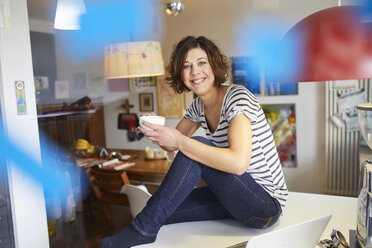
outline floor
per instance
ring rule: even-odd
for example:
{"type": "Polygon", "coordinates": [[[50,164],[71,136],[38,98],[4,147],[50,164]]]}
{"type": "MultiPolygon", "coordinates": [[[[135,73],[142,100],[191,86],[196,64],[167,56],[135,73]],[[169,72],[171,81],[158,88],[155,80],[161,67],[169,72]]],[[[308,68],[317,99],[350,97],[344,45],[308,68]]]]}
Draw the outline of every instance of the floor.
{"type": "MultiPolygon", "coordinates": [[[[56,230],[54,234],[49,237],[51,248],[97,248],[101,247],[98,242],[102,238],[113,234],[123,228],[131,222],[132,218],[129,207],[99,202],[90,196],[89,200],[85,200],[82,205],[82,211],[76,212],[76,217],[74,221],[66,222],[61,218],[56,221],[56,230]],[[108,211],[104,211],[106,207],[108,211]]],[[[53,225],[49,225],[51,228],[53,225]]]]}

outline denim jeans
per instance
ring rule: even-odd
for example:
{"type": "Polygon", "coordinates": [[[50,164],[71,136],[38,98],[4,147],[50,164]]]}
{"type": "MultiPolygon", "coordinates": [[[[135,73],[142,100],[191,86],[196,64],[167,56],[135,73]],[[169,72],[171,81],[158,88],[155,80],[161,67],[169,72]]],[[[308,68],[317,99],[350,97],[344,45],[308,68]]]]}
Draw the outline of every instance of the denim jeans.
{"type": "MultiPolygon", "coordinates": [[[[144,208],[136,217],[132,222],[132,226],[140,233],[145,236],[155,236],[162,225],[181,222],[233,218],[245,224],[249,227],[258,228],[265,228],[274,224],[278,219],[281,213],[281,207],[278,201],[272,197],[247,173],[240,176],[217,170],[190,159],[179,151],[168,172],[159,188],[149,200],[144,208]],[[201,177],[208,186],[195,188],[195,187],[201,177]]],[[[203,137],[192,137],[205,144],[215,146],[212,142],[203,137]]]]}

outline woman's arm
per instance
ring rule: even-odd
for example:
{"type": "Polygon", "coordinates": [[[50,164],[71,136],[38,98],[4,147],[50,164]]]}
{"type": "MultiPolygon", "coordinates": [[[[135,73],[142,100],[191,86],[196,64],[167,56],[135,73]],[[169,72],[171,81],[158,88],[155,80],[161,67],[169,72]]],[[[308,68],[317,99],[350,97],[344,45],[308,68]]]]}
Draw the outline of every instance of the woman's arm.
{"type": "Polygon", "coordinates": [[[149,124],[149,127],[155,130],[151,133],[144,133],[152,142],[161,146],[170,147],[178,149],[188,157],[201,163],[218,170],[240,175],[244,173],[248,168],[250,163],[252,144],[250,119],[243,114],[239,114],[230,122],[228,136],[229,148],[219,148],[206,145],[189,137],[180,131],[190,134],[193,129],[186,122],[182,123],[180,122],[176,129],[172,130],[167,130],[171,127],[149,124]],[[184,123],[186,127],[182,127],[184,123]]]}
{"type": "Polygon", "coordinates": [[[149,140],[153,142],[154,144],[158,144],[161,148],[169,152],[178,150],[178,147],[174,146],[170,146],[174,142],[168,142],[164,141],[161,146],[158,141],[161,136],[163,140],[173,140],[179,133],[185,136],[189,137],[194,134],[196,130],[200,127],[200,123],[196,123],[189,120],[183,117],[178,124],[176,128],[171,127],[167,126],[160,126],[156,125],[146,122],[143,123],[156,131],[155,132],[147,131],[140,127],[140,131],[145,134],[149,140]]]}
{"type": "Polygon", "coordinates": [[[242,114],[238,114],[230,123],[228,135],[229,148],[220,148],[208,146],[190,138],[182,138],[178,149],[190,158],[215,169],[239,175],[243,174],[248,169],[250,162],[252,145],[251,132],[251,126],[250,119],[242,114]]]}

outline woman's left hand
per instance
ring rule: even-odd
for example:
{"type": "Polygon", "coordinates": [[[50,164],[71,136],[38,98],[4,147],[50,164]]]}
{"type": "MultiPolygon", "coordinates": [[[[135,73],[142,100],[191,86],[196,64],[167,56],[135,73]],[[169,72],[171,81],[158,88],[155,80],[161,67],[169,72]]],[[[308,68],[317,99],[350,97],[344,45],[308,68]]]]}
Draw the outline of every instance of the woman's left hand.
{"type": "Polygon", "coordinates": [[[179,149],[179,144],[182,137],[182,135],[178,130],[173,127],[162,125],[153,124],[149,122],[143,121],[142,124],[152,129],[153,130],[147,130],[143,128],[140,125],[139,129],[151,142],[162,147],[167,148],[169,148],[165,150],[175,150],[179,149]]]}

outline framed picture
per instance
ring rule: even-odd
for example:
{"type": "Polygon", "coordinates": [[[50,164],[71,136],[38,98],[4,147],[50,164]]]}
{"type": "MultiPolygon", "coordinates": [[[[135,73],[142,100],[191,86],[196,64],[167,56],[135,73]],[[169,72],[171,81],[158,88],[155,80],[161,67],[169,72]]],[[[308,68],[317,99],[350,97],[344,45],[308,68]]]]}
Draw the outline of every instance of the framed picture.
{"type": "Polygon", "coordinates": [[[88,89],[89,87],[89,78],[87,73],[75,73],[74,77],[75,83],[75,88],[78,89],[88,89]]]}
{"type": "Polygon", "coordinates": [[[257,95],[261,94],[260,83],[261,79],[260,78],[260,70],[258,64],[258,60],[253,57],[231,57],[232,82],[235,84],[243,85],[252,93],[257,95]]]}
{"type": "Polygon", "coordinates": [[[139,92],[144,90],[145,88],[153,86],[156,86],[156,77],[141,77],[139,78],[133,78],[129,79],[130,89],[131,92],[139,92]]]}
{"type": "Polygon", "coordinates": [[[297,95],[298,93],[298,83],[270,83],[266,82],[265,85],[266,91],[266,95],[270,95],[268,96],[275,95],[297,95]]]}
{"type": "MultiPolygon", "coordinates": [[[[157,85],[157,111],[159,115],[164,116],[167,118],[182,118],[183,114],[183,95],[181,94],[175,93],[173,89],[165,80],[165,76],[162,76],[158,78],[157,85]]],[[[192,91],[191,93],[191,98],[192,96],[192,91]]],[[[192,98],[190,102],[191,104],[192,100],[192,98]]]]}
{"type": "Polygon", "coordinates": [[[139,94],[140,110],[142,112],[149,112],[154,111],[154,104],[153,97],[153,93],[141,93],[139,94]]]}

